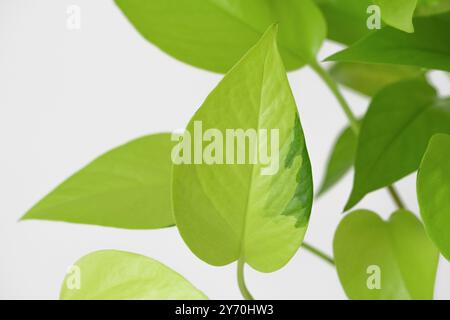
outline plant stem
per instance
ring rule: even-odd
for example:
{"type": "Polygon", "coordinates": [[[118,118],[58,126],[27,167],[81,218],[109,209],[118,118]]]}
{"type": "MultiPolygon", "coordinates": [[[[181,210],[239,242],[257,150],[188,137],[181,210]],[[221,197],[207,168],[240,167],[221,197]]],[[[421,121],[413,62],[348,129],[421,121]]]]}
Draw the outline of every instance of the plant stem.
{"type": "Polygon", "coordinates": [[[345,99],[338,89],[337,85],[334,81],[329,75],[327,71],[322,68],[317,62],[311,64],[312,69],[316,72],[327,85],[338,101],[349,122],[352,129],[357,136],[359,133],[359,126],[358,121],[345,99]]]}
{"type": "Polygon", "coordinates": [[[244,277],[244,270],[245,262],[243,259],[239,259],[237,263],[237,275],[238,285],[241,293],[245,300],[254,300],[253,296],[251,294],[247,288],[244,277]]]}
{"type": "MultiPolygon", "coordinates": [[[[341,93],[335,81],[331,78],[326,70],[317,62],[310,63],[312,69],[314,70],[327,85],[338,101],[347,118],[354,133],[358,136],[360,129],[358,121],[356,117],[353,113],[350,107],[341,93]]],[[[405,206],[394,186],[391,185],[387,187],[390,195],[395,203],[399,209],[404,209],[405,206]]]]}
{"type": "MultiPolygon", "coordinates": [[[[244,271],[245,263],[243,259],[239,259],[237,263],[237,275],[238,285],[241,293],[245,300],[254,300],[254,298],[248,289],[245,282],[244,271]]],[[[308,251],[313,254],[332,265],[333,267],[335,264],[334,259],[330,256],[320,250],[309,244],[304,241],[301,246],[308,251]]]]}
{"type": "Polygon", "coordinates": [[[311,253],[317,256],[330,264],[334,266],[335,264],[334,259],[330,256],[318,249],[312,246],[305,242],[303,242],[302,245],[302,247],[309,251],[311,253]]]}
{"type": "Polygon", "coordinates": [[[396,205],[397,205],[398,209],[405,209],[405,206],[401,198],[400,198],[398,193],[393,185],[391,185],[387,187],[388,191],[396,205]]]}

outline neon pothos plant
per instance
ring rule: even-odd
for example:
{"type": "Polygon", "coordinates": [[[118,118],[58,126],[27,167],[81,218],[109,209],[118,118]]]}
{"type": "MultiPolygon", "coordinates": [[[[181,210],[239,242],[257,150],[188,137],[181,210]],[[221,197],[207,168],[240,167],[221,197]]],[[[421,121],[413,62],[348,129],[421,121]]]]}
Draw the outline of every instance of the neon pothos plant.
{"type": "MultiPolygon", "coordinates": [[[[235,1],[231,0],[116,0],[116,4],[144,38],[177,59],[203,69],[226,74],[186,126],[188,131],[195,129],[196,122],[201,122],[204,128],[279,129],[279,168],[275,175],[262,175],[263,166],[259,162],[243,165],[221,164],[173,164],[174,143],[169,133],[153,134],[130,142],[104,154],[70,177],[28,211],[23,218],[61,221],[131,229],[152,229],[176,226],[185,242],[197,257],[214,266],[237,262],[238,284],[244,298],[252,298],[244,280],[243,270],[246,263],[260,272],[273,272],[287,264],[300,246],[336,266],[340,281],[350,299],[432,299],[439,253],[450,260],[450,98],[440,97],[427,80],[427,71],[433,69],[450,72],[450,3],[446,0],[282,0],[235,1]],[[334,236],[334,259],[303,241],[312,208],[313,190],[311,167],[299,115],[285,72],[310,66],[324,81],[336,98],[349,123],[337,139],[330,156],[325,176],[316,196],[329,191],[350,169],[354,167],[354,184],[344,211],[351,210],[370,192],[386,187],[398,208],[386,222],[376,213],[361,208],[344,216],[334,236]],[[393,184],[400,179],[418,170],[417,189],[421,220],[406,208],[393,184]],[[357,119],[339,90],[338,82],[368,97],[370,103],[364,118],[357,119]],[[326,37],[349,47],[326,59],[337,62],[327,72],[318,61],[317,54],[326,37]],[[379,30],[367,30],[367,7],[377,4],[385,25],[379,30]],[[375,275],[382,270],[382,287],[375,275]]],[[[150,258],[126,252],[107,250],[88,254],[75,263],[83,272],[81,289],[76,290],[63,283],[60,299],[203,299],[207,297],[173,270],[150,258]]],[[[195,148],[193,141],[183,141],[186,147],[195,148]]],[[[210,149],[218,148],[211,136],[210,149]]]]}

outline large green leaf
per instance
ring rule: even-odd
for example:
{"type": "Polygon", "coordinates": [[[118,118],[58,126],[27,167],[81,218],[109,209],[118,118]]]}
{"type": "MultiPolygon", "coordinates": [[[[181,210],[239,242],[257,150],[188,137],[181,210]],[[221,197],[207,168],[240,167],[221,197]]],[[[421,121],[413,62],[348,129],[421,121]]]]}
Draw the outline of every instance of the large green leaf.
{"type": "Polygon", "coordinates": [[[354,132],[350,127],[347,127],[339,134],[328,160],[325,176],[317,195],[319,196],[326,192],[340,180],[350,169],[353,165],[356,151],[357,141],[357,137],[354,132]]]}
{"type": "Polygon", "coordinates": [[[421,16],[433,15],[450,11],[450,0],[418,0],[418,4],[415,13],[416,15],[421,16]]]}
{"type": "Polygon", "coordinates": [[[209,70],[222,73],[227,72],[239,59],[259,38],[271,24],[276,23],[280,25],[279,43],[281,55],[288,70],[296,69],[311,61],[315,60],[316,55],[326,34],[326,25],[321,13],[312,0],[266,0],[252,1],[230,0],[115,0],[117,4],[137,30],[148,40],[170,55],[186,63],[209,70]]]}
{"type": "Polygon", "coordinates": [[[409,80],[390,85],[375,95],[363,120],[358,141],[355,163],[355,174],[352,192],[344,210],[349,209],[362,199],[367,193],[389,185],[418,169],[420,162],[429,140],[436,133],[450,133],[450,99],[437,99],[435,90],[422,79],[409,80]]]}
{"type": "Polygon", "coordinates": [[[416,77],[424,73],[420,68],[408,66],[394,65],[378,65],[362,63],[338,62],[330,68],[330,74],[333,78],[335,80],[352,89],[365,95],[372,96],[385,86],[406,79],[416,77]]]}
{"type": "Polygon", "coordinates": [[[385,27],[365,37],[350,47],[331,56],[326,60],[335,61],[343,61],[373,63],[411,65],[432,69],[436,69],[450,71],[450,32],[450,13],[426,17],[419,17],[414,19],[415,32],[410,34],[401,31],[390,27],[385,27]]]}
{"type": "Polygon", "coordinates": [[[371,32],[367,27],[367,20],[368,16],[367,12],[367,8],[372,4],[372,0],[315,0],[325,16],[328,28],[328,33],[327,37],[332,40],[348,45],[355,42],[371,32]]]}
{"type": "Polygon", "coordinates": [[[416,7],[418,0],[373,0],[380,7],[382,20],[387,24],[403,31],[410,33],[414,31],[412,20],[416,7]]]}
{"type": "Polygon", "coordinates": [[[174,224],[171,207],[170,192],[170,184],[171,160],[170,155],[172,144],[169,134],[156,134],[140,138],[112,150],[101,156],[73,175],[40,201],[24,215],[23,220],[32,219],[49,220],[98,225],[134,229],[149,229],[166,227],[174,224]]]}
{"type": "Polygon", "coordinates": [[[450,261],[450,135],[438,134],[431,138],[429,145],[421,163],[417,179],[417,191],[419,204],[422,218],[426,229],[429,235],[445,257],[450,261]]]}
{"type": "MultiPolygon", "coordinates": [[[[265,172],[267,166],[261,161],[251,164],[247,159],[246,164],[187,164],[175,165],[173,171],[173,201],[176,223],[185,242],[198,257],[213,265],[225,265],[239,259],[246,262],[259,271],[270,272],[281,268],[296,252],[302,241],[308,224],[312,203],[312,184],[311,169],[305,142],[295,103],[276,44],[276,28],[271,27],[260,40],[232,69],[211,93],[186,127],[191,136],[200,121],[204,132],[213,127],[225,137],[226,129],[258,130],[259,134],[265,129],[270,136],[278,130],[278,140],[271,136],[270,143],[265,144],[263,138],[257,146],[245,142],[237,146],[233,137],[227,140],[233,153],[257,154],[271,149],[272,160],[276,159],[273,172],[265,172]]],[[[194,137],[191,147],[193,151],[199,139],[194,137]]],[[[217,136],[213,142],[223,140],[217,136]]],[[[219,163],[224,162],[222,154],[219,163]]]]}
{"type": "Polygon", "coordinates": [[[179,274],[157,261],[141,255],[117,250],[102,250],[88,254],[77,261],[68,271],[61,288],[60,299],[65,300],[188,300],[196,300],[207,299],[207,297],[179,274]]]}
{"type": "Polygon", "coordinates": [[[347,215],[338,226],[334,239],[334,256],[339,279],[349,299],[380,300],[403,299],[432,299],[439,255],[437,250],[427,236],[421,223],[413,214],[407,211],[396,211],[386,223],[377,214],[366,210],[358,210],[347,215]]]}

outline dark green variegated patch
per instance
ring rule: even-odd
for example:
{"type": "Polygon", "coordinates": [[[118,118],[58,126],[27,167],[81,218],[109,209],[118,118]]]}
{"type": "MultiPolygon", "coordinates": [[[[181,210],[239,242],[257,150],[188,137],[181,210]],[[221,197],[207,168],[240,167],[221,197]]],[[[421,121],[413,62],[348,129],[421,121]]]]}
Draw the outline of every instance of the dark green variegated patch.
{"type": "Polygon", "coordinates": [[[286,207],[282,213],[283,215],[294,216],[297,220],[296,227],[304,227],[308,224],[313,202],[313,187],[311,183],[312,179],[311,165],[305,142],[301,125],[299,118],[296,117],[293,132],[293,138],[290,149],[285,161],[285,168],[287,169],[291,168],[296,157],[300,158],[302,162],[299,171],[298,171],[296,180],[298,184],[294,194],[286,207]]]}

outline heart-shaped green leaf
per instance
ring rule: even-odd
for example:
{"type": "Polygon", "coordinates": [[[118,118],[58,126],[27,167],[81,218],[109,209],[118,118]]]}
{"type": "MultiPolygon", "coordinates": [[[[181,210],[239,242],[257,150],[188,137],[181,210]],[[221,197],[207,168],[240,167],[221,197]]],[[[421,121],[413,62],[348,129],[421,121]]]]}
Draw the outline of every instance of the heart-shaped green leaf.
{"type": "Polygon", "coordinates": [[[429,235],[446,259],[450,261],[450,135],[438,134],[431,138],[426,152],[421,163],[417,178],[417,192],[421,215],[427,231],[429,235]]]}
{"type": "Polygon", "coordinates": [[[89,254],[83,257],[70,267],[63,282],[60,293],[60,300],[199,300],[208,298],[183,277],[171,269],[157,261],[141,255],[128,252],[112,250],[101,250],[89,254]]]}
{"type": "Polygon", "coordinates": [[[187,130],[195,139],[189,145],[193,151],[201,142],[202,136],[195,138],[196,126],[200,123],[205,133],[211,129],[220,131],[212,141],[226,147],[227,164],[222,154],[215,164],[187,164],[173,165],[173,200],[176,223],[184,240],[193,252],[203,260],[213,265],[225,265],[239,259],[246,262],[259,271],[269,272],[282,268],[294,254],[302,242],[308,224],[313,195],[311,169],[305,142],[296,106],[276,43],[276,29],[272,26],[254,47],[232,69],[211,93],[187,126],[187,130]],[[241,144],[227,134],[229,130],[241,130],[249,134],[241,144]],[[235,160],[239,153],[247,158],[244,164],[237,164],[235,160]],[[259,135],[257,143],[249,143],[251,132],[259,135]],[[271,162],[263,161],[263,154],[270,154],[271,162]]]}
{"type": "Polygon", "coordinates": [[[23,220],[33,219],[61,221],[133,229],[150,229],[166,227],[174,224],[171,207],[170,192],[170,175],[172,162],[170,156],[172,144],[169,134],[156,134],[140,138],[112,150],[101,156],[73,175],[40,201],[23,216],[23,220]]]}
{"type": "Polygon", "coordinates": [[[417,3],[418,0],[374,0],[375,3],[380,7],[382,20],[387,24],[400,30],[410,33],[414,31],[412,20],[417,3]]]}
{"type": "Polygon", "coordinates": [[[380,300],[407,299],[432,299],[439,255],[437,250],[427,236],[421,223],[413,214],[407,211],[396,211],[386,223],[377,214],[366,210],[358,210],[347,215],[339,225],[334,238],[334,255],[339,279],[349,299],[380,300]]]}
{"type": "Polygon", "coordinates": [[[437,133],[450,133],[450,99],[437,99],[435,90],[422,79],[404,81],[388,86],[375,95],[363,120],[358,141],[355,163],[355,172],[352,192],[344,210],[350,209],[364,197],[367,193],[389,185],[418,169],[422,157],[431,136],[437,133]]]}
{"type": "Polygon", "coordinates": [[[328,160],[325,176],[322,183],[317,196],[321,195],[327,191],[339,181],[350,169],[353,165],[355,157],[357,142],[357,137],[354,132],[350,127],[347,127],[339,134],[328,160]]]}
{"type": "Polygon", "coordinates": [[[297,69],[314,60],[317,53],[326,35],[326,25],[321,13],[312,0],[285,0],[281,1],[267,0],[252,1],[230,0],[115,0],[117,4],[137,30],[149,41],[170,55],[186,63],[205,69],[222,73],[227,72],[239,59],[261,36],[272,23],[280,23],[280,33],[278,38],[281,55],[288,70],[297,69]]]}
{"type": "Polygon", "coordinates": [[[390,84],[410,78],[417,77],[424,73],[420,68],[408,66],[373,64],[360,63],[338,62],[330,70],[330,74],[334,80],[358,92],[368,96],[372,96],[380,90],[390,84]]]}
{"type": "Polygon", "coordinates": [[[401,31],[390,27],[383,28],[365,37],[348,48],[333,55],[326,59],[330,61],[344,61],[370,63],[396,64],[417,66],[432,69],[450,71],[450,32],[450,13],[426,17],[419,17],[414,19],[415,32],[410,34],[401,31]]]}
{"type": "Polygon", "coordinates": [[[367,28],[367,18],[368,20],[367,8],[372,4],[372,0],[315,0],[322,11],[326,20],[328,28],[328,33],[327,37],[332,40],[348,45],[355,42],[372,31],[367,28]]]}

